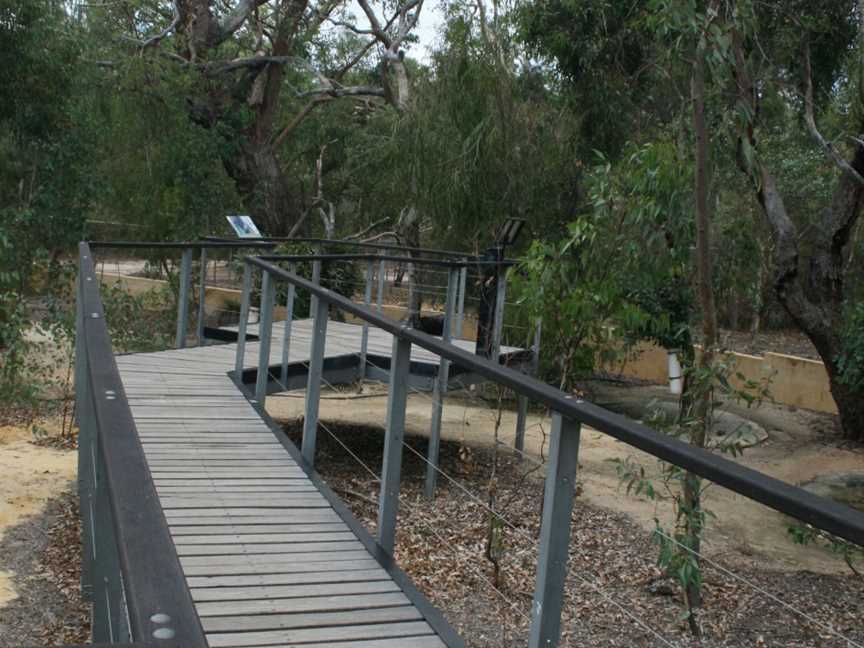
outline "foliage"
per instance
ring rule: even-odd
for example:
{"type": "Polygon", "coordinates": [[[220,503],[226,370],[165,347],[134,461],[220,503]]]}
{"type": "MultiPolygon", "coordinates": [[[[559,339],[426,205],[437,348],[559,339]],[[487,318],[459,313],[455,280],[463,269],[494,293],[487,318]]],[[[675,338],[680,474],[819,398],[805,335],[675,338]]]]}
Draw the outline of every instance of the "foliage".
{"type": "Polygon", "coordinates": [[[794,524],[787,528],[789,535],[794,543],[807,546],[813,544],[827,548],[833,553],[840,556],[855,575],[859,577],[864,576],[860,567],[860,562],[864,557],[864,548],[807,524],[794,524]]]}
{"type": "Polygon", "coordinates": [[[843,349],[837,360],[837,366],[840,373],[840,381],[854,389],[864,393],[864,302],[859,302],[848,309],[843,335],[843,349]]]}
{"type": "Polygon", "coordinates": [[[105,315],[105,319],[114,353],[134,353],[158,351],[173,347],[176,321],[176,309],[174,297],[169,288],[155,289],[136,295],[128,292],[122,282],[118,281],[103,288],[101,295],[105,315]]]}

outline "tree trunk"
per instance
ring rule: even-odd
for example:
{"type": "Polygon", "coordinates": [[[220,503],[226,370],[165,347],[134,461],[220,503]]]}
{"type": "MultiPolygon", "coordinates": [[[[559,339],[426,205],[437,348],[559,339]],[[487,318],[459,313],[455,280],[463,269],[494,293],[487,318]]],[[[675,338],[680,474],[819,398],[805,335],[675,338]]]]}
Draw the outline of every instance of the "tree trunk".
{"type": "MultiPolygon", "coordinates": [[[[694,186],[696,213],[696,256],[698,291],[703,327],[703,352],[699,360],[703,384],[696,385],[694,408],[696,423],[691,434],[691,445],[704,448],[710,430],[713,402],[712,368],[717,340],[717,325],[716,306],[713,285],[713,269],[711,245],[711,218],[709,200],[709,142],[705,116],[705,45],[698,45],[695,53],[691,85],[695,142],[695,182],[694,186]]],[[[696,475],[687,471],[684,480],[685,527],[693,557],[698,569],[702,530],[701,491],[701,479],[696,475]]],[[[698,577],[692,576],[686,587],[686,597],[690,614],[688,620],[692,633],[697,637],[702,636],[696,610],[701,607],[701,592],[698,577]]]]}

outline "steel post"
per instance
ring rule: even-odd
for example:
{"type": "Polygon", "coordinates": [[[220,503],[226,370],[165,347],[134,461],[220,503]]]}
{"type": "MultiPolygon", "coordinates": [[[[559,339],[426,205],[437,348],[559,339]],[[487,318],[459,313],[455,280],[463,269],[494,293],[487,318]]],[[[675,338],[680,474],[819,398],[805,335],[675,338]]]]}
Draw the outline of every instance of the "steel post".
{"type": "Polygon", "coordinates": [[[531,624],[528,648],[555,648],[559,643],[561,615],[566,577],[572,512],[580,436],[580,425],[553,411],[551,437],[545,484],[540,536],[537,574],[531,616],[531,624]]]}
{"type": "Polygon", "coordinates": [[[490,360],[497,363],[500,361],[500,352],[502,343],[503,331],[505,302],[506,298],[506,275],[507,271],[506,267],[499,267],[496,278],[496,293],[495,310],[493,322],[491,354],[490,360]]]}
{"type": "MultiPolygon", "coordinates": [[[[430,436],[427,458],[425,493],[427,499],[433,499],[437,482],[444,395],[448,388],[450,362],[441,356],[439,363],[438,372],[433,388],[433,398],[431,419],[430,436]]],[[[451,327],[454,319],[459,277],[455,268],[449,271],[442,336],[442,341],[448,344],[451,340],[451,327]]]]}
{"type": "Polygon", "coordinates": [[[377,282],[376,306],[379,313],[383,312],[383,298],[386,276],[386,261],[382,259],[379,263],[377,282]]]}
{"type": "Polygon", "coordinates": [[[242,380],[242,372],[244,367],[245,361],[246,335],[251,301],[253,270],[251,265],[247,261],[244,265],[244,271],[241,304],[238,326],[238,336],[236,348],[235,365],[235,372],[239,380],[242,380]]]}
{"type": "Polygon", "coordinates": [[[269,272],[265,271],[262,274],[262,280],[260,302],[260,317],[258,333],[259,341],[259,355],[257,369],[255,393],[256,398],[263,408],[266,398],[269,379],[270,352],[271,348],[273,311],[274,307],[276,287],[275,280],[271,277],[269,272]]]}
{"type": "MultiPolygon", "coordinates": [[[[280,380],[284,388],[287,384],[288,378],[288,366],[290,359],[290,354],[291,334],[293,323],[293,319],[294,305],[296,289],[294,284],[289,282],[287,287],[286,306],[286,318],[283,330],[283,338],[280,380]]],[[[296,264],[290,263],[287,270],[293,274],[296,272],[296,264]]]]}
{"type": "MultiPolygon", "coordinates": [[[[369,332],[369,323],[364,320],[362,327],[360,355],[359,371],[358,379],[362,380],[365,376],[366,370],[366,362],[369,332]]],[[[374,266],[373,260],[370,259],[367,263],[366,272],[366,278],[364,300],[365,307],[370,307],[372,296],[372,290],[374,266]]]]}
{"type": "Polygon", "coordinates": [[[188,248],[183,251],[179,281],[178,300],[178,309],[176,335],[175,344],[176,348],[185,348],[186,344],[186,333],[188,329],[189,309],[189,298],[191,278],[191,270],[193,250],[188,248]]]}
{"type": "MultiPolygon", "coordinates": [[[[322,269],[320,260],[314,260],[312,264],[312,275],[311,280],[313,284],[320,285],[321,279],[321,271],[322,269]]],[[[317,305],[318,299],[316,295],[311,295],[310,300],[309,318],[314,318],[317,311],[317,305]]],[[[321,245],[316,245],[315,254],[321,254],[321,245]]]]}
{"type": "MultiPolygon", "coordinates": [[[[520,453],[517,460],[521,461],[521,454],[524,450],[524,444],[527,421],[528,399],[524,394],[519,394],[518,399],[516,431],[514,445],[515,449],[520,453]]],[[[530,375],[536,377],[539,371],[539,349],[542,319],[538,318],[535,326],[531,348],[532,355],[530,365],[530,375]]]]}
{"type": "Polygon", "coordinates": [[[393,554],[399,503],[402,450],[404,434],[410,362],[411,345],[409,341],[394,337],[393,342],[391,362],[384,451],[379,502],[377,540],[383,550],[389,554],[393,554]]]}
{"type": "Polygon", "coordinates": [[[314,315],[313,332],[311,344],[305,405],[305,412],[301,452],[304,458],[310,466],[314,466],[318,421],[318,417],[328,317],[329,317],[329,303],[319,299],[314,315]]]}
{"type": "MultiPolygon", "coordinates": [[[[467,275],[468,269],[467,265],[461,267],[459,271],[459,277],[458,300],[456,311],[455,330],[454,335],[456,339],[462,339],[465,309],[465,302],[467,283],[467,275]]],[[[467,259],[462,260],[467,262],[467,259]]]]}
{"type": "Polygon", "coordinates": [[[207,255],[207,249],[202,247],[200,253],[200,267],[199,290],[199,298],[197,318],[197,340],[199,347],[205,344],[204,336],[205,320],[206,288],[206,277],[207,255]]]}

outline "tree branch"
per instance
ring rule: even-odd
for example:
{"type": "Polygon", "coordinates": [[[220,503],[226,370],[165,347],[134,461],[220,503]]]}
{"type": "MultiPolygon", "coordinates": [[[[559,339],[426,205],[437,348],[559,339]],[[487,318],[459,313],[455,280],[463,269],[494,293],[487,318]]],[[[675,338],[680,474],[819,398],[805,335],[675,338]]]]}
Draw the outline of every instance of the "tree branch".
{"type": "Polygon", "coordinates": [[[245,22],[255,9],[269,1],[267,0],[240,0],[233,12],[229,13],[218,25],[218,31],[211,45],[218,45],[236,32],[245,22]]]}
{"type": "Polygon", "coordinates": [[[826,140],[818,129],[815,119],[810,47],[806,41],[804,49],[804,73],[805,95],[804,99],[805,111],[805,121],[811,134],[823,149],[830,160],[844,173],[852,177],[855,181],[864,186],[864,179],[838,152],[832,143],[826,140]]]}
{"type": "Polygon", "coordinates": [[[141,43],[141,48],[145,49],[149,47],[157,45],[172,32],[176,29],[180,21],[180,12],[176,0],[172,3],[174,8],[174,14],[171,22],[167,28],[160,33],[152,37],[147,39],[141,43]]]}
{"type": "Polygon", "coordinates": [[[370,86],[351,86],[347,87],[337,86],[328,88],[324,88],[302,92],[296,96],[303,98],[308,97],[324,97],[337,98],[349,96],[366,96],[385,97],[385,93],[383,89],[370,86]]]}
{"type": "Polygon", "coordinates": [[[369,232],[383,224],[388,222],[390,219],[389,217],[385,217],[374,222],[362,230],[354,234],[349,235],[344,237],[344,240],[348,240],[359,239],[368,234],[369,232]]]}

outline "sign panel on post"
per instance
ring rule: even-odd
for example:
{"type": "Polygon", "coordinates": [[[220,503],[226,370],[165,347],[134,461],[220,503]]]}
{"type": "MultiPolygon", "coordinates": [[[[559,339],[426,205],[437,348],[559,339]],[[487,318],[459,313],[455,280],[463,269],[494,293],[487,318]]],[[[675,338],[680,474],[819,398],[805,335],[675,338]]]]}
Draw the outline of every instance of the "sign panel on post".
{"type": "Polygon", "coordinates": [[[248,215],[228,215],[227,219],[239,238],[261,238],[261,234],[252,220],[248,215]]]}

